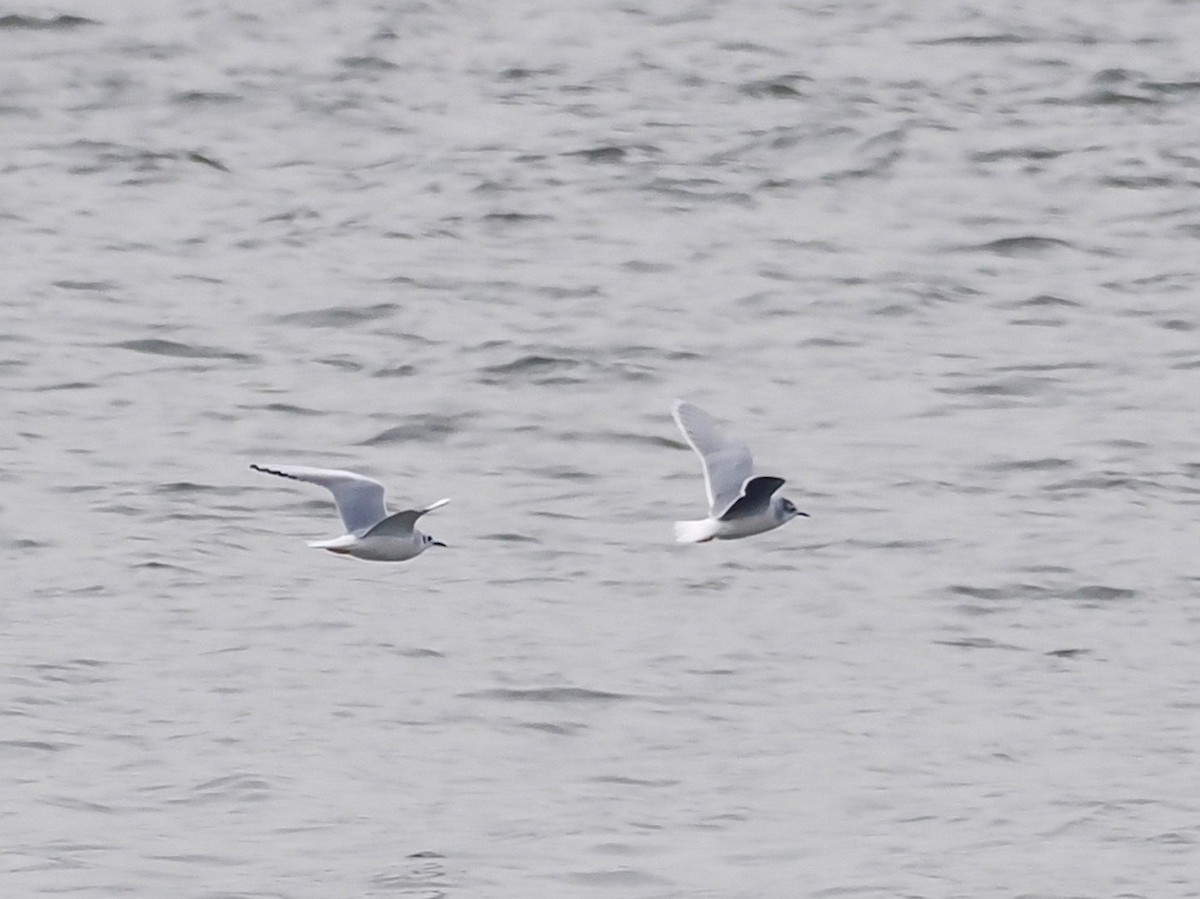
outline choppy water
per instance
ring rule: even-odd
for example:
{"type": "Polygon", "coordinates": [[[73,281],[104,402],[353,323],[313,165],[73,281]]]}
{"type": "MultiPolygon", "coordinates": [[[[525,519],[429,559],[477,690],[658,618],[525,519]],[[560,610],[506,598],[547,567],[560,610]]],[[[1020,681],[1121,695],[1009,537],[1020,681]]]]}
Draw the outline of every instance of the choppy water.
{"type": "Polygon", "coordinates": [[[3,264],[0,604],[0,862],[6,895],[250,897],[411,896],[843,897],[1194,896],[1200,827],[1197,522],[1200,506],[1198,239],[1200,235],[1200,5],[1178,2],[1031,4],[541,3],[113,3],[11,8],[0,18],[3,264]],[[690,397],[743,435],[811,517],[749,542],[674,547],[669,522],[704,511],[697,465],[668,418],[674,396],[690,397]],[[353,466],[382,478],[400,501],[454,497],[426,528],[452,547],[398,567],[344,561],[303,546],[338,531],[325,495],[249,472],[250,460],[353,466]]]}

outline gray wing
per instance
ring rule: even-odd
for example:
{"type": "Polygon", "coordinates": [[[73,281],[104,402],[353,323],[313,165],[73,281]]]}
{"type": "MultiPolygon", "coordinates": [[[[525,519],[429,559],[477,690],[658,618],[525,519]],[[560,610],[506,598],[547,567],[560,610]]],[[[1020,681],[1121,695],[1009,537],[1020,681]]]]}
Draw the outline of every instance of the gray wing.
{"type": "Polygon", "coordinates": [[[418,518],[428,512],[447,504],[450,500],[448,498],[439,500],[423,508],[406,510],[399,512],[385,518],[365,533],[362,537],[375,536],[387,536],[404,537],[411,536],[418,518]]]}
{"type": "Polygon", "coordinates": [[[372,527],[387,517],[384,486],[377,481],[349,471],[324,469],[305,466],[263,466],[251,464],[252,469],[290,479],[320,485],[332,493],[340,516],[348,533],[355,533],[372,527]]]}
{"type": "Polygon", "coordinates": [[[765,511],[770,504],[772,497],[785,483],[784,479],[773,476],[757,476],[746,481],[742,488],[742,494],[719,518],[726,521],[753,516],[765,511]]]}
{"type": "Polygon", "coordinates": [[[722,517],[741,496],[743,485],[753,476],[753,460],[749,448],[743,443],[723,435],[714,419],[698,407],[689,403],[676,400],[673,409],[673,416],[686,441],[701,458],[705,477],[706,490],[712,517],[722,517]]]}

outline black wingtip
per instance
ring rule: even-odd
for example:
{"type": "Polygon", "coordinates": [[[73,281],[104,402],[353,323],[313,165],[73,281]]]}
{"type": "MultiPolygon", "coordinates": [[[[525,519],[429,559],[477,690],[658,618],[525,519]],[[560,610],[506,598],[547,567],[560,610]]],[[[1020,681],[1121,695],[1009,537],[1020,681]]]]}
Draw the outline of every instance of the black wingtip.
{"type": "Polygon", "coordinates": [[[259,465],[255,463],[250,463],[250,468],[259,472],[271,474],[277,476],[294,480],[300,480],[300,479],[290,474],[274,469],[259,465]]]}

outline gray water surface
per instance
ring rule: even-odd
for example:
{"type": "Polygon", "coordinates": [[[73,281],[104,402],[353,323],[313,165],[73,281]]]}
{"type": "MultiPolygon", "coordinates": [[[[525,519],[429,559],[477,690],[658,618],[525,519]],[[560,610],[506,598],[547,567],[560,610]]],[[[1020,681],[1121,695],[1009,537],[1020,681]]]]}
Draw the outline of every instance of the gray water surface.
{"type": "Polygon", "coordinates": [[[1200,236],[1200,5],[1154,0],[1060,4],[376,2],[111,2],[0,14],[0,290],[0,571],[0,865],[5,895],[240,897],[1154,897],[1199,896],[1200,737],[1198,240],[1200,236]],[[789,478],[785,493],[813,516],[752,540],[685,548],[671,543],[671,520],[704,514],[699,467],[668,416],[677,395],[699,403],[753,445],[762,471],[789,478]],[[346,466],[387,482],[395,504],[454,497],[425,523],[448,547],[398,567],[344,560],[303,545],[339,532],[327,494],[249,471],[249,461],[346,466]]]}

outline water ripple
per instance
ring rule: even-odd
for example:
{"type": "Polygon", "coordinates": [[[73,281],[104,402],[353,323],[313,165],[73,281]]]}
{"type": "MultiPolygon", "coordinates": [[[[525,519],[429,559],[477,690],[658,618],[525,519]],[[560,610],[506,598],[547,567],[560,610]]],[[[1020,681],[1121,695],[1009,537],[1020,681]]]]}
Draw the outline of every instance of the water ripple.
{"type": "Polygon", "coordinates": [[[384,320],[393,317],[401,307],[393,303],[378,303],[373,305],[363,306],[336,306],[320,309],[282,314],[274,317],[274,321],[280,324],[296,324],[316,328],[336,328],[368,322],[384,320]]]}
{"type": "Polygon", "coordinates": [[[158,338],[146,338],[110,344],[111,347],[149,354],[185,358],[221,359],[246,363],[260,362],[257,356],[204,345],[190,344],[158,338]]]}
{"type": "Polygon", "coordinates": [[[0,15],[0,29],[17,30],[69,30],[87,26],[100,25],[99,21],[81,16],[68,14],[62,14],[52,17],[41,17],[17,14],[0,15]]]}
{"type": "Polygon", "coordinates": [[[480,698],[519,702],[560,703],[582,703],[623,701],[635,698],[624,694],[574,687],[548,687],[544,688],[514,689],[510,688],[495,688],[463,694],[464,698],[480,698]]]}
{"type": "Polygon", "coordinates": [[[360,446],[374,446],[395,444],[409,442],[439,442],[460,431],[464,422],[463,416],[441,415],[412,416],[412,420],[402,425],[393,426],[357,443],[360,446]]]}

